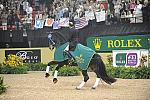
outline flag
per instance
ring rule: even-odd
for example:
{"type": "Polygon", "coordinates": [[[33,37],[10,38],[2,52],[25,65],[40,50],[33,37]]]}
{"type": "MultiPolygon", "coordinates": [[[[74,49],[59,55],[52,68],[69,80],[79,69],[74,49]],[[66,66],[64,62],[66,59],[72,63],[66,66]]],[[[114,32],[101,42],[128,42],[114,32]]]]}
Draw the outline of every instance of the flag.
{"type": "Polygon", "coordinates": [[[34,27],[38,29],[39,28],[43,28],[44,22],[44,20],[38,19],[37,20],[36,18],[34,27]]]}
{"type": "Polygon", "coordinates": [[[53,25],[53,29],[59,29],[60,28],[59,21],[57,20],[55,21],[54,21],[53,25]]]}
{"type": "Polygon", "coordinates": [[[45,26],[51,27],[53,25],[54,19],[50,18],[47,18],[45,22],[45,26]]]}
{"type": "Polygon", "coordinates": [[[69,27],[69,18],[60,18],[60,19],[59,23],[61,27],[69,27]]]}
{"type": "Polygon", "coordinates": [[[97,22],[105,21],[105,11],[101,11],[99,12],[95,12],[96,18],[96,22],[97,22]]]}
{"type": "Polygon", "coordinates": [[[88,22],[85,17],[81,17],[83,18],[76,19],[75,22],[75,29],[79,29],[83,28],[88,25],[88,22]]]}

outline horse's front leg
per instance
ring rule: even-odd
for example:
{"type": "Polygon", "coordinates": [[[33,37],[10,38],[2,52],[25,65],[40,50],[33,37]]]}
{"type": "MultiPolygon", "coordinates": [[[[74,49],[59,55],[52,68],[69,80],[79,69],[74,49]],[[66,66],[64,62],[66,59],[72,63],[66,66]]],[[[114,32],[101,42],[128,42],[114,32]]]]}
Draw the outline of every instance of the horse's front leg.
{"type": "Polygon", "coordinates": [[[54,84],[57,83],[58,79],[57,81],[58,71],[58,70],[65,65],[68,64],[68,60],[66,60],[62,62],[59,62],[54,72],[53,82],[54,84]]]}
{"type": "Polygon", "coordinates": [[[82,74],[84,78],[80,84],[80,85],[75,88],[78,90],[80,90],[85,84],[89,79],[89,77],[87,71],[88,70],[82,70],[82,74]]]}
{"type": "Polygon", "coordinates": [[[53,80],[54,85],[56,82],[57,84],[58,79],[57,81],[58,71],[59,70],[55,70],[53,80]]]}
{"type": "Polygon", "coordinates": [[[51,61],[47,64],[45,76],[46,78],[50,76],[49,72],[50,70],[50,66],[55,64],[59,64],[58,63],[57,61],[51,61]]]}

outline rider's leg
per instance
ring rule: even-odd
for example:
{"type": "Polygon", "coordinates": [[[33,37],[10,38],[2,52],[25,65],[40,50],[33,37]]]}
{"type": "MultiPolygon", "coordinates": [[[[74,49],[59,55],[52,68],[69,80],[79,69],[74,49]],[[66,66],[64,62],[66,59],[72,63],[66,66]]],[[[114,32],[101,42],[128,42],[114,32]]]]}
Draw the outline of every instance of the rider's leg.
{"type": "Polygon", "coordinates": [[[84,78],[84,81],[83,79],[79,86],[76,87],[76,89],[81,89],[89,79],[89,77],[87,73],[87,70],[82,70],[82,74],[84,78]]]}
{"type": "Polygon", "coordinates": [[[74,57],[71,55],[70,51],[65,50],[64,52],[65,53],[63,54],[67,56],[69,61],[72,62],[74,61],[74,57]]]}

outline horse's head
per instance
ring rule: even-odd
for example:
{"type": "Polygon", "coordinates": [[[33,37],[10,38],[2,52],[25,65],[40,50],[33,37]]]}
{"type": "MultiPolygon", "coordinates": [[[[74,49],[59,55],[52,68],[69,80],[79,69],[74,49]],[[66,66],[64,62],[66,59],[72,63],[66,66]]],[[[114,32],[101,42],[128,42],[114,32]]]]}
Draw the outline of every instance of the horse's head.
{"type": "Polygon", "coordinates": [[[49,33],[48,36],[49,45],[49,49],[52,50],[56,47],[58,47],[63,44],[67,42],[67,40],[65,36],[63,36],[65,35],[61,33],[56,31],[52,31],[54,32],[47,32],[49,33]]]}
{"type": "Polygon", "coordinates": [[[54,41],[54,39],[51,33],[48,35],[49,47],[50,48],[48,49],[53,50],[56,44],[54,41]]]}

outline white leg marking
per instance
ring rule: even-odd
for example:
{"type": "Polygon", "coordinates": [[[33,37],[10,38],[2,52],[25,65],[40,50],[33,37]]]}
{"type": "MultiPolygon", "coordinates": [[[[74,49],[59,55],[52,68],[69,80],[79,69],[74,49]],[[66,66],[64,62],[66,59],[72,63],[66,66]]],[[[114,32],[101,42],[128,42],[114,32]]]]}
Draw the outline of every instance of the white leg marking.
{"type": "Polygon", "coordinates": [[[46,73],[49,73],[50,66],[47,66],[46,71],[46,73]]]}
{"type": "Polygon", "coordinates": [[[100,79],[101,78],[96,78],[95,84],[94,84],[92,88],[94,89],[98,86],[100,79]]]}
{"type": "Polygon", "coordinates": [[[78,89],[81,89],[85,84],[87,82],[82,81],[79,86],[75,87],[78,89]]]}
{"type": "Polygon", "coordinates": [[[55,69],[54,78],[57,78],[58,71],[56,70],[55,69]]]}

